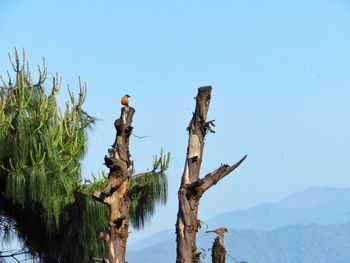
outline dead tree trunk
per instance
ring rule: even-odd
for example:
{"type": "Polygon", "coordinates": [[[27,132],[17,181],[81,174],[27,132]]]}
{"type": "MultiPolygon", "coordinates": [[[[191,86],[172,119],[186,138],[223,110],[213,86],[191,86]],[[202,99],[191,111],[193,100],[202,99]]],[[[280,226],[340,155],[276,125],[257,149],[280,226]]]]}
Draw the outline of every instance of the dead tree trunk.
{"type": "Polygon", "coordinates": [[[222,165],[216,170],[208,174],[202,179],[199,176],[202,159],[204,144],[204,138],[208,131],[214,132],[210,126],[214,126],[213,121],[207,121],[207,114],[209,107],[211,96],[211,86],[207,86],[198,88],[198,93],[196,97],[196,108],[188,127],[189,136],[186,161],[181,183],[178,193],[179,205],[176,227],[177,256],[176,263],[191,263],[198,262],[200,253],[196,249],[196,236],[199,225],[197,216],[199,201],[204,192],[240,165],[245,160],[246,156],[232,166],[226,165],[222,165]]]}
{"type": "Polygon", "coordinates": [[[212,263],[225,263],[226,261],[226,251],[224,247],[224,237],[223,235],[221,236],[217,236],[213,244],[212,251],[212,263]]]}
{"type": "Polygon", "coordinates": [[[128,232],[131,202],[139,199],[132,199],[136,196],[142,200],[141,196],[148,199],[149,210],[143,209],[141,201],[140,208],[135,207],[132,208],[138,210],[138,218],[134,218],[134,225],[136,220],[139,228],[145,219],[152,215],[154,206],[158,202],[165,204],[167,197],[167,183],[165,186],[163,176],[169,165],[170,157],[170,153],[164,155],[162,150],[159,157],[155,156],[153,163],[153,170],[135,175],[133,174],[133,163],[130,159],[129,144],[129,139],[133,128],[131,125],[135,109],[131,107],[122,107],[120,118],[116,120],[114,124],[117,132],[115,141],[109,151],[109,157],[105,156],[105,164],[110,170],[107,183],[102,192],[94,191],[93,198],[109,206],[110,214],[109,223],[105,232],[99,234],[105,243],[105,253],[103,262],[108,263],[125,263],[126,249],[126,245],[128,237],[128,232]],[[155,187],[159,191],[149,191],[155,187]]]}
{"type": "Polygon", "coordinates": [[[132,129],[132,120],[135,109],[131,107],[122,107],[120,118],[115,121],[115,127],[117,131],[116,140],[109,151],[110,155],[109,157],[105,156],[105,164],[110,170],[108,177],[108,183],[102,193],[98,192],[94,193],[94,197],[98,200],[108,205],[110,210],[110,216],[109,225],[107,231],[101,234],[101,238],[104,239],[106,248],[103,262],[108,263],[125,263],[125,254],[128,235],[128,225],[130,205],[130,195],[128,191],[130,183],[131,170],[130,172],[129,169],[132,164],[129,151],[129,139],[132,129]]]}

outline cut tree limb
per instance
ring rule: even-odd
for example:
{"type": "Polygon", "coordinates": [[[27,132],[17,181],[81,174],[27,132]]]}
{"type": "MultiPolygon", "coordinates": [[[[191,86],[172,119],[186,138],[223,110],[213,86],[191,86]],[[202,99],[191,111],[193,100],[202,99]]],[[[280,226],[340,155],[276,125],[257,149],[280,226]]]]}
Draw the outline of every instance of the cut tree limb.
{"type": "Polygon", "coordinates": [[[245,156],[238,161],[238,162],[231,166],[227,165],[222,165],[221,167],[214,171],[208,174],[202,179],[201,178],[202,183],[200,185],[202,186],[200,186],[203,191],[204,192],[214,185],[219,181],[238,167],[247,157],[247,155],[245,155],[245,156]]]}
{"type": "Polygon", "coordinates": [[[133,187],[129,190],[127,192],[128,195],[130,196],[137,193],[142,190],[145,186],[145,184],[139,184],[133,187]]]}

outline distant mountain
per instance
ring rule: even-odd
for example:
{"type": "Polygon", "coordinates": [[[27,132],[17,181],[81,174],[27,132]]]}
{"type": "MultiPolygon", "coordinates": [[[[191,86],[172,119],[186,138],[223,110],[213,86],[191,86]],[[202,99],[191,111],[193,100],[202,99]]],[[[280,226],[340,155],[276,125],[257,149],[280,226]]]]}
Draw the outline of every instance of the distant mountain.
{"type": "Polygon", "coordinates": [[[239,229],[249,229],[251,228],[265,230],[269,230],[284,226],[291,224],[305,224],[314,223],[324,225],[344,223],[350,220],[350,188],[312,188],[305,191],[296,193],[275,204],[264,204],[248,209],[224,213],[214,217],[206,222],[210,227],[223,226],[239,229]]]}
{"type": "Polygon", "coordinates": [[[166,241],[174,237],[175,237],[175,226],[174,229],[169,229],[158,232],[154,234],[152,234],[143,239],[139,241],[137,241],[128,246],[128,251],[131,250],[131,251],[136,250],[141,250],[150,247],[159,243],[163,241],[166,241]]]}
{"type": "MultiPolygon", "coordinates": [[[[273,230],[266,231],[256,230],[237,230],[229,229],[229,231],[225,236],[225,245],[229,254],[238,260],[244,260],[250,263],[333,263],[350,263],[350,222],[345,224],[326,226],[321,226],[313,224],[305,225],[296,225],[288,226],[273,230]]],[[[175,248],[175,238],[161,242],[151,247],[138,251],[129,251],[127,257],[129,263],[161,263],[174,262],[176,257],[175,248]]],[[[206,256],[203,262],[207,263],[211,262],[211,253],[209,250],[215,237],[215,234],[207,234],[201,233],[198,237],[198,247],[203,250],[206,256]]],[[[235,262],[229,257],[227,257],[227,262],[235,262]]]]}
{"type": "MultiPolygon", "coordinates": [[[[211,228],[225,226],[229,228],[242,229],[270,230],[285,226],[292,224],[309,224],[313,223],[323,225],[327,225],[344,223],[350,221],[350,188],[312,188],[305,191],[299,192],[292,195],[275,204],[264,204],[249,209],[223,213],[207,221],[206,224],[211,228]]],[[[161,241],[173,238],[175,237],[175,229],[168,229],[152,235],[129,246],[128,250],[141,250],[154,245],[161,241]]]]}

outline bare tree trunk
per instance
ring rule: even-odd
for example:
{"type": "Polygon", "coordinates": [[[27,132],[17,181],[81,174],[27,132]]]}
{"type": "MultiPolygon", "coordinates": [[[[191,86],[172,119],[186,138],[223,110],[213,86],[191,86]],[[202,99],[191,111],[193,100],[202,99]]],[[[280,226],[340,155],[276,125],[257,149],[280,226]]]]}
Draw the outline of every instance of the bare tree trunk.
{"type": "Polygon", "coordinates": [[[213,244],[212,251],[212,263],[225,263],[226,261],[226,251],[224,247],[224,237],[223,235],[221,236],[217,236],[213,244]]]}
{"type": "Polygon", "coordinates": [[[129,146],[129,139],[132,129],[131,123],[135,109],[131,107],[123,107],[121,111],[121,117],[115,121],[115,126],[117,133],[115,141],[110,150],[110,157],[105,156],[105,164],[110,170],[108,177],[108,183],[102,193],[96,192],[93,196],[98,200],[108,205],[110,210],[110,216],[109,225],[107,231],[101,234],[101,238],[105,240],[106,249],[105,250],[104,262],[109,263],[125,263],[125,258],[126,246],[128,235],[128,225],[130,206],[130,196],[128,191],[129,189],[131,172],[128,170],[132,163],[130,159],[129,146]]]}
{"type": "MultiPolygon", "coordinates": [[[[101,238],[105,241],[105,253],[103,262],[108,263],[125,263],[126,247],[128,236],[128,232],[131,202],[133,197],[142,195],[142,191],[146,191],[152,186],[151,176],[163,176],[169,165],[170,157],[170,153],[163,156],[163,151],[160,152],[159,158],[155,155],[153,163],[153,170],[134,175],[133,172],[133,163],[130,159],[129,144],[129,139],[133,128],[131,125],[135,109],[131,107],[122,107],[120,118],[116,120],[114,124],[117,132],[115,141],[109,151],[109,157],[105,156],[105,164],[110,170],[107,183],[102,192],[95,191],[93,196],[96,200],[108,205],[110,212],[110,217],[108,226],[105,232],[100,234],[101,238]]],[[[157,189],[163,193],[149,198],[153,198],[151,206],[155,205],[157,201],[166,202],[167,186],[159,184],[157,189]]],[[[152,215],[154,212],[145,211],[138,216],[148,215],[152,215]]]]}
{"type": "Polygon", "coordinates": [[[208,174],[201,180],[199,176],[202,159],[205,137],[208,131],[212,131],[211,126],[214,126],[213,121],[206,121],[211,97],[211,86],[207,86],[198,88],[198,93],[196,97],[196,108],[188,128],[189,136],[186,161],[181,183],[178,193],[179,205],[176,227],[177,256],[176,263],[191,263],[198,262],[200,253],[196,249],[196,237],[199,225],[197,216],[199,201],[204,192],[240,165],[245,160],[246,156],[232,166],[226,165],[222,165],[216,170],[208,174]]]}

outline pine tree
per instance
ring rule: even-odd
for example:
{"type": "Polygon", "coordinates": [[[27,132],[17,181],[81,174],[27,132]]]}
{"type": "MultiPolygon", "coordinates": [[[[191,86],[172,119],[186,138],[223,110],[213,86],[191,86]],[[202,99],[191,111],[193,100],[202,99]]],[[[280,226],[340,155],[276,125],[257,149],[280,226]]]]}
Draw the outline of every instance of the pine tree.
{"type": "MultiPolygon", "coordinates": [[[[56,100],[61,80],[58,75],[54,76],[50,90],[45,89],[47,74],[45,60],[39,70],[38,81],[33,83],[24,52],[21,63],[17,51],[15,51],[15,62],[10,61],[15,74],[14,78],[9,72],[7,81],[1,77],[0,92],[0,234],[6,239],[11,239],[14,231],[32,256],[40,258],[40,262],[91,262],[92,258],[101,258],[104,252],[104,245],[100,236],[109,224],[109,209],[103,204],[92,199],[95,192],[104,188],[110,179],[103,174],[90,180],[82,180],[81,167],[80,163],[86,151],[87,145],[87,132],[96,120],[82,109],[86,94],[86,85],[79,80],[80,94],[76,97],[69,91],[70,97],[64,110],[60,109],[56,100]]],[[[133,227],[138,229],[143,227],[153,214],[157,203],[165,204],[167,197],[167,180],[164,173],[169,165],[170,155],[163,155],[162,151],[159,158],[155,157],[152,171],[134,176],[134,170],[127,171],[132,176],[129,181],[130,207],[128,219],[133,227]]]]}
{"type": "Polygon", "coordinates": [[[102,253],[103,249],[97,233],[105,226],[108,212],[106,208],[92,200],[91,195],[94,190],[104,184],[105,178],[98,179],[82,184],[81,167],[80,162],[86,150],[87,142],[87,132],[96,120],[82,109],[86,93],[85,84],[79,80],[80,92],[77,97],[70,92],[70,99],[66,104],[65,110],[61,110],[57,104],[56,99],[60,85],[60,79],[58,75],[54,76],[51,88],[47,91],[45,87],[47,72],[45,60],[39,70],[38,82],[33,82],[24,53],[22,63],[16,50],[15,55],[15,62],[11,62],[15,74],[14,78],[9,72],[7,81],[1,77],[0,94],[0,219],[6,227],[6,222],[16,230],[19,238],[32,254],[40,258],[42,262],[89,262],[91,257],[102,253]]]}

